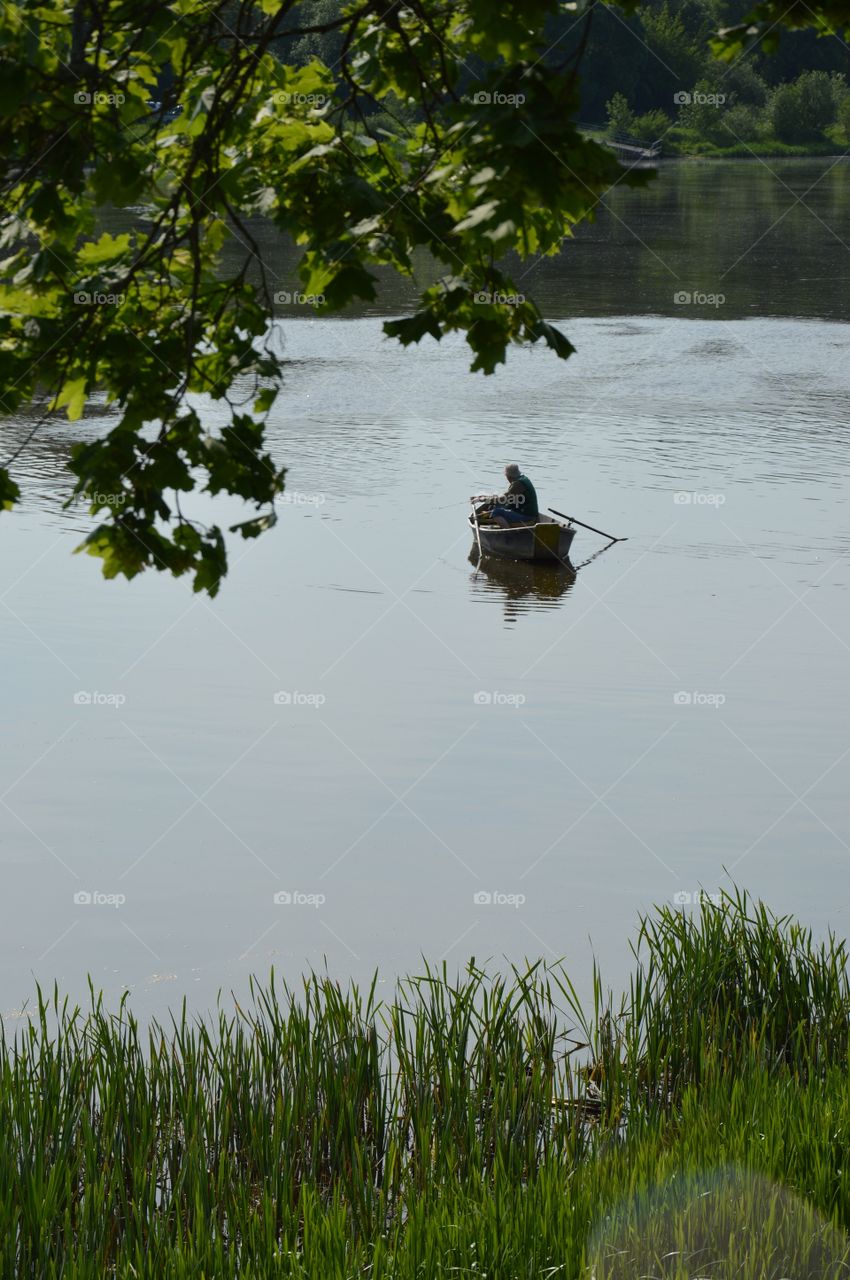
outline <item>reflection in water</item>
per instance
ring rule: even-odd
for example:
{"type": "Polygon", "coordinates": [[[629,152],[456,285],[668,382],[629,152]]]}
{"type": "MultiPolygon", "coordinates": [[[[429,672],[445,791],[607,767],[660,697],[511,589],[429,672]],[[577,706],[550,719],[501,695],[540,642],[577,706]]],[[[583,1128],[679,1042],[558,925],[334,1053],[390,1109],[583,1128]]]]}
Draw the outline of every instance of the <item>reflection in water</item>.
{"type": "Polygon", "coordinates": [[[561,599],[571,591],[579,571],[611,549],[621,539],[607,543],[577,565],[568,561],[560,567],[489,557],[480,560],[477,545],[473,543],[468,559],[477,569],[471,577],[473,600],[490,601],[495,597],[504,602],[505,625],[511,626],[521,614],[546,609],[557,608],[561,599]]]}
{"type": "Polygon", "coordinates": [[[468,560],[477,567],[471,578],[473,600],[490,601],[496,598],[503,602],[505,625],[512,625],[522,614],[542,609],[557,608],[561,598],[571,590],[576,578],[576,568],[570,564],[560,567],[486,557],[479,563],[477,546],[473,545],[468,560]]]}
{"type": "MultiPolygon", "coordinates": [[[[595,222],[579,226],[558,255],[529,265],[510,258],[506,266],[524,281],[549,319],[600,316],[609,321],[609,337],[641,334],[631,318],[651,315],[717,321],[765,315],[847,320],[850,313],[846,283],[844,230],[850,208],[850,161],[801,156],[754,163],[737,160],[702,162],[667,160],[650,186],[636,191],[616,184],[597,208],[595,222]],[[718,299],[715,305],[697,301],[704,293],[718,299]]],[[[347,315],[393,315],[414,310],[419,289],[434,283],[442,272],[423,250],[415,254],[416,283],[383,268],[371,268],[378,281],[377,299],[352,304],[347,315]]],[[[302,286],[298,272],[301,253],[271,222],[258,217],[249,222],[274,289],[296,293],[302,286]]],[[[99,212],[99,230],[116,234],[141,224],[139,210],[105,208],[99,212]]],[[[245,247],[239,238],[227,240],[223,255],[228,272],[239,271],[245,260],[245,247]]],[[[305,308],[294,302],[276,307],[278,315],[304,319],[305,308]]]]}

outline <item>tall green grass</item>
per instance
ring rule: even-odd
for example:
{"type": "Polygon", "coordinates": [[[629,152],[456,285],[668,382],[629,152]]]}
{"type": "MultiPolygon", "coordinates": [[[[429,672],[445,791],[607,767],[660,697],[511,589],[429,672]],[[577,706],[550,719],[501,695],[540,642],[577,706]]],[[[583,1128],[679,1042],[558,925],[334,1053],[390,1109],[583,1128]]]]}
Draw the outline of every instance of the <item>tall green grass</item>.
{"type": "Polygon", "coordinates": [[[400,982],[388,999],[311,974],[296,991],[274,979],[252,985],[249,1007],[221,1005],[213,1019],[193,1020],[184,1008],[167,1024],[140,1029],[126,1001],[112,1014],[94,992],[85,1011],[39,993],[36,1014],[0,1054],[0,1276],[60,1277],[370,1277],[591,1277],[673,1276],[802,1277],[850,1275],[846,1230],[850,1225],[850,997],[845,946],[832,937],[817,945],[807,931],[736,894],[688,916],[664,907],[641,920],[629,993],[615,1003],[596,972],[591,1007],[584,1011],[565,972],[540,964],[504,973],[430,971],[400,982]]]}

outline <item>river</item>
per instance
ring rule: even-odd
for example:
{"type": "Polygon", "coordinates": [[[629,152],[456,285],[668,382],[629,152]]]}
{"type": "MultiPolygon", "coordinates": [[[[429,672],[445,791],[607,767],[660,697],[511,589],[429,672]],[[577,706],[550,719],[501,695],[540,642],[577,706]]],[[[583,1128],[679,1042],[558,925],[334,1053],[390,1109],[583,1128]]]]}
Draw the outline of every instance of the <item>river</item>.
{"type": "MultiPolygon", "coordinates": [[[[271,968],[293,980],[309,966],[361,981],[377,967],[384,981],[429,963],[562,958],[583,989],[594,954],[615,986],[627,970],[638,913],[659,901],[692,907],[698,893],[736,884],[814,925],[847,933],[850,838],[848,415],[850,172],[845,161],[765,161],[667,165],[647,191],[616,190],[559,257],[515,274],[579,348],[566,364],[543,350],[515,351],[492,379],[472,374],[460,340],[405,351],[381,336],[381,317],[411,306],[409,286],[386,279],[379,302],[343,318],[314,319],[293,303],[278,316],[288,367],[269,430],[274,453],[290,468],[278,526],[259,541],[232,546],[230,577],[214,602],[161,575],[105,584],[96,561],[70,554],[91,522],[85,511],[61,508],[70,487],[63,458],[79,427],[57,422],[37,436],[14,472],[26,495],[21,511],[3,519],[3,715],[0,827],[4,880],[0,942],[0,1011],[14,1021],[40,981],[83,999],[87,973],[113,1004],[126,987],[142,1016],[187,996],[197,1010],[271,968]],[[497,488],[504,463],[516,460],[535,481],[542,502],[629,540],[612,545],[581,529],[573,546],[576,580],[471,564],[467,495],[497,488]]],[[[291,252],[265,234],[276,289],[297,290],[291,252]]],[[[193,511],[233,522],[238,504],[195,499],[193,511]]],[[[25,414],[2,428],[13,442],[32,425],[25,414]]],[[[93,433],[110,420],[101,413],[80,428],[93,433]]]]}

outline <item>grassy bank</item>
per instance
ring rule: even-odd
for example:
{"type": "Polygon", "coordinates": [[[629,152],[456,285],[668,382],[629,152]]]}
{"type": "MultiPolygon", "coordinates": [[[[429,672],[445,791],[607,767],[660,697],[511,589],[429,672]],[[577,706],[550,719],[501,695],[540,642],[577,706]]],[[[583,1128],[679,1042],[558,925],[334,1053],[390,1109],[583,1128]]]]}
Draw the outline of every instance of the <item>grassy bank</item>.
{"type": "MultiPolygon", "coordinates": [[[[835,129],[834,136],[805,142],[791,143],[768,136],[730,141],[724,144],[705,139],[695,132],[675,127],[657,130],[657,136],[661,139],[663,159],[668,159],[785,158],[838,158],[850,154],[850,139],[835,129]]],[[[605,141],[605,130],[584,129],[585,136],[599,142],[605,141]]],[[[649,146],[656,133],[645,134],[645,145],[649,146]]]]}
{"type": "Polygon", "coordinates": [[[850,1219],[850,1000],[844,944],[815,945],[804,930],[740,896],[689,916],[664,908],[641,923],[630,990],[621,1001],[606,995],[597,974],[594,1007],[583,1013],[563,971],[541,965],[503,977],[470,970],[457,981],[444,971],[404,981],[387,1001],[313,977],[296,993],[275,982],[253,988],[253,1004],[196,1024],[184,1015],[142,1034],[126,1006],[111,1014],[98,999],[84,1013],[52,999],[4,1051],[0,1079],[0,1275],[72,1277],[399,1277],[618,1277],[655,1276],[817,1277],[847,1274],[850,1219]]]}
{"type": "Polygon", "coordinates": [[[775,138],[761,138],[748,141],[743,140],[727,145],[720,145],[705,140],[682,136],[664,140],[664,156],[687,158],[738,158],[751,159],[755,157],[796,158],[805,157],[836,158],[847,154],[848,142],[824,140],[801,143],[787,143],[775,138]]]}

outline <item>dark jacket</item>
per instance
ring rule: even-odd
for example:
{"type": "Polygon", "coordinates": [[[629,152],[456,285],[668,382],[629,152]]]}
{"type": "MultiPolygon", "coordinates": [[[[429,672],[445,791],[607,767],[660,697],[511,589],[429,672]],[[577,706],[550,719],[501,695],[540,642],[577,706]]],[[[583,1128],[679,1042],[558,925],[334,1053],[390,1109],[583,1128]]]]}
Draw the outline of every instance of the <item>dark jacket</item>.
{"type": "Polygon", "coordinates": [[[533,485],[526,475],[522,474],[512,481],[508,490],[499,500],[501,504],[513,508],[529,521],[536,521],[539,515],[538,499],[533,485]]]}

